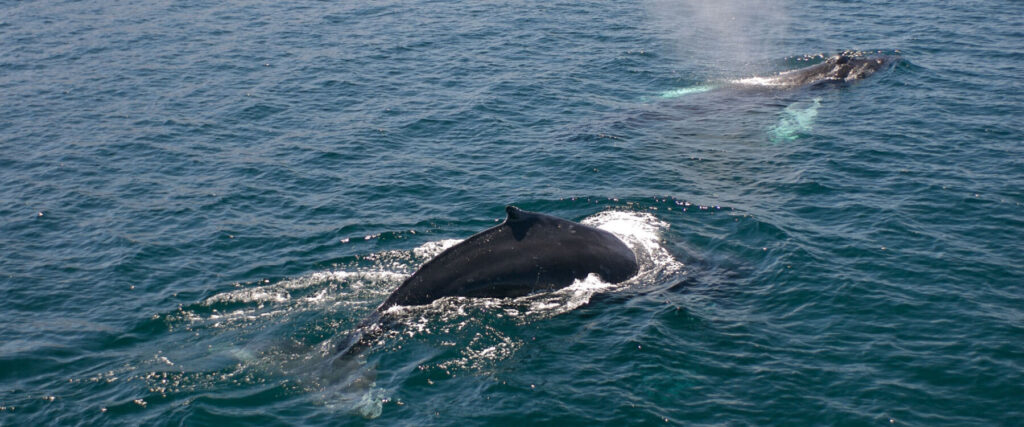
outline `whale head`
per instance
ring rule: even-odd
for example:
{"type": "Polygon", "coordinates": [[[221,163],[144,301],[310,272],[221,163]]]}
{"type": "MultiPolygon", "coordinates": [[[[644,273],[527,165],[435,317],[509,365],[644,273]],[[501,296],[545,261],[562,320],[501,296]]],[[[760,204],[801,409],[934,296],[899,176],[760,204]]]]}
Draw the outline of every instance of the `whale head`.
{"type": "Polygon", "coordinates": [[[824,62],[825,66],[820,75],[818,81],[833,81],[846,82],[863,79],[870,76],[876,72],[886,68],[895,62],[899,58],[885,55],[879,56],[864,56],[846,53],[842,53],[829,58],[824,62]]]}

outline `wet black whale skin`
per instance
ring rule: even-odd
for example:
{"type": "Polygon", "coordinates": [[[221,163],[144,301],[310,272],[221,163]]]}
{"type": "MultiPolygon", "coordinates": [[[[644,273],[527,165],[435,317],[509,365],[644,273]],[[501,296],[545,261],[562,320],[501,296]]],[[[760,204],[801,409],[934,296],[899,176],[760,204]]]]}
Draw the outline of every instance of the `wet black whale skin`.
{"type": "Polygon", "coordinates": [[[424,265],[395,290],[377,310],[382,311],[396,305],[425,305],[439,298],[451,296],[476,297],[516,297],[539,291],[562,289],[594,272],[608,283],[618,283],[633,277],[638,271],[636,257],[632,250],[613,234],[596,228],[548,215],[525,211],[513,206],[507,206],[507,219],[501,224],[481,232],[446,250],[424,265]]]}

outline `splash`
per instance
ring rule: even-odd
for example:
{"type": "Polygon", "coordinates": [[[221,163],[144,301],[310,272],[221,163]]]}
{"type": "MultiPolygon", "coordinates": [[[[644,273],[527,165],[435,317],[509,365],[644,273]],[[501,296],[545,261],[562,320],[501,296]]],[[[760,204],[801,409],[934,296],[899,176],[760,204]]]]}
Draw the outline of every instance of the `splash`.
{"type": "Polygon", "coordinates": [[[624,283],[628,286],[661,283],[666,279],[678,274],[683,270],[684,264],[676,260],[662,244],[661,233],[670,226],[652,214],[609,210],[597,214],[580,222],[606,230],[616,235],[633,250],[637,257],[640,269],[636,277],[624,283]]]}
{"type": "Polygon", "coordinates": [[[416,257],[429,259],[435,257],[445,250],[461,242],[463,240],[455,239],[446,239],[444,240],[429,242],[414,249],[413,248],[413,253],[416,257]]]}
{"type": "Polygon", "coordinates": [[[805,103],[798,102],[790,105],[784,110],[778,123],[768,130],[769,139],[775,142],[779,142],[792,141],[797,139],[802,135],[811,131],[814,121],[818,114],[821,98],[814,98],[809,106],[804,107],[805,103]]]}

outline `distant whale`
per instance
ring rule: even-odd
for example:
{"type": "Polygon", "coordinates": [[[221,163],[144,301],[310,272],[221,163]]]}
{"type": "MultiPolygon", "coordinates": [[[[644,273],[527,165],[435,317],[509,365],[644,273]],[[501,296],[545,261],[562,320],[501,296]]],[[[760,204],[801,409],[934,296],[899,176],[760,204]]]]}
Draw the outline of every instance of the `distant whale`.
{"type": "MultiPolygon", "coordinates": [[[[804,68],[781,72],[774,76],[762,79],[758,79],[760,84],[772,86],[811,86],[826,83],[848,82],[863,79],[888,66],[897,59],[892,56],[861,56],[844,53],[830,57],[821,63],[804,68]]],[[[744,79],[739,82],[744,83],[752,79],[744,79]]]]}
{"type": "Polygon", "coordinates": [[[823,62],[803,68],[781,72],[767,77],[752,77],[700,84],[693,86],[672,89],[661,93],[660,98],[675,98],[688,95],[703,93],[722,88],[743,89],[789,89],[801,87],[814,87],[828,84],[847,83],[866,78],[879,71],[887,68],[900,60],[900,56],[880,55],[865,55],[853,53],[842,53],[828,58],[823,62]]]}
{"type": "Polygon", "coordinates": [[[394,306],[411,306],[428,304],[443,297],[517,297],[539,292],[561,289],[594,273],[606,282],[617,283],[630,279],[638,273],[638,264],[634,252],[618,238],[607,231],[548,215],[524,211],[514,206],[506,206],[507,217],[503,223],[474,235],[446,250],[425,264],[397,288],[337,349],[343,355],[368,345],[368,341],[386,329],[385,311],[394,306]]]}

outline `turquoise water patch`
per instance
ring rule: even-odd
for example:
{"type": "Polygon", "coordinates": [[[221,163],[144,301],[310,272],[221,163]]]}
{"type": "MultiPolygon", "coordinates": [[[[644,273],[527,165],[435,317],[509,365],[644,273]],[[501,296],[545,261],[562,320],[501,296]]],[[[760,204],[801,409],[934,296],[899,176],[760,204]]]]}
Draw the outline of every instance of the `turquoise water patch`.
{"type": "Polygon", "coordinates": [[[660,96],[662,98],[675,98],[687,95],[708,92],[718,87],[714,85],[698,85],[687,87],[674,89],[663,92],[660,96]]]}
{"type": "Polygon", "coordinates": [[[804,102],[798,102],[786,107],[783,111],[777,124],[771,127],[768,131],[769,138],[774,142],[792,141],[797,139],[811,131],[815,120],[818,115],[818,111],[821,104],[821,97],[813,99],[810,103],[804,102]]]}

